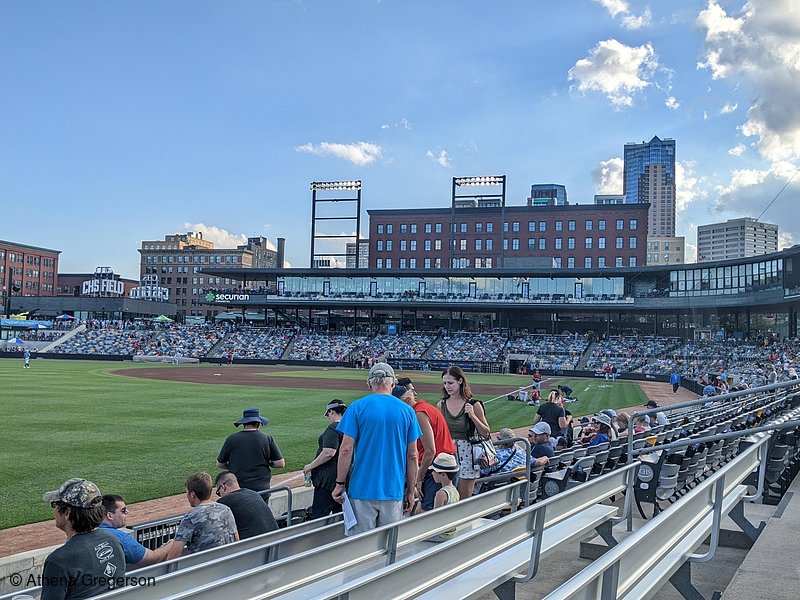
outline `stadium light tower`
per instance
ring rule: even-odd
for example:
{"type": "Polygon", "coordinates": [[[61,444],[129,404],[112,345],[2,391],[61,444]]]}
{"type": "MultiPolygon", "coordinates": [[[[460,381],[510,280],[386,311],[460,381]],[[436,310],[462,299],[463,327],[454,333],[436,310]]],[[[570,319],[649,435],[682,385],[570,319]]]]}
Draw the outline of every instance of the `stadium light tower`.
{"type": "Polygon", "coordinates": [[[504,224],[505,220],[506,175],[496,176],[454,177],[452,181],[452,187],[451,218],[449,244],[450,248],[450,268],[455,267],[454,263],[456,247],[456,209],[485,208],[500,208],[500,257],[497,267],[503,267],[505,250],[503,242],[505,238],[504,224]]]}
{"type": "Polygon", "coordinates": [[[312,218],[310,267],[314,269],[316,259],[327,257],[347,257],[346,251],[332,253],[328,252],[323,253],[317,252],[317,242],[324,240],[352,240],[355,244],[355,265],[359,263],[360,238],[361,194],[362,184],[361,180],[348,180],[350,181],[311,182],[312,200],[312,218]],[[355,222],[355,233],[319,233],[318,224],[325,221],[350,223],[355,222]],[[336,213],[334,209],[330,207],[334,204],[344,207],[344,213],[336,213]],[[324,216],[319,216],[318,211],[322,212],[324,216]],[[325,207],[331,208],[330,213],[325,207]],[[335,197],[329,197],[332,192],[335,197]]]}

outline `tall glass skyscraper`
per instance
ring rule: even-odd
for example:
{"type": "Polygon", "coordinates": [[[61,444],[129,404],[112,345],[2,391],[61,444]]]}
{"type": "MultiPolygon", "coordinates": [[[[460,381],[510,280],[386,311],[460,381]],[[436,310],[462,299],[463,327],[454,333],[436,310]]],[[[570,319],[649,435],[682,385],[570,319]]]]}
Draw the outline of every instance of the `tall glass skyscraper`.
{"type": "Polygon", "coordinates": [[[626,203],[650,203],[648,226],[648,234],[652,236],[675,236],[676,193],[675,178],[675,140],[667,138],[663,140],[655,136],[649,142],[635,143],[627,143],[624,147],[623,188],[626,203]]]}

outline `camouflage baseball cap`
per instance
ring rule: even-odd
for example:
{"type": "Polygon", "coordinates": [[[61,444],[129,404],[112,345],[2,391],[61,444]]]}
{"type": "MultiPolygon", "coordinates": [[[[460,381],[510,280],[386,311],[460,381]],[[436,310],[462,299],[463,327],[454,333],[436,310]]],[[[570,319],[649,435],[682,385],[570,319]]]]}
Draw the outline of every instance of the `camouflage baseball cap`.
{"type": "Polygon", "coordinates": [[[67,481],[57,490],[48,492],[43,495],[44,502],[61,502],[68,505],[80,508],[92,508],[98,505],[102,500],[102,495],[99,489],[93,482],[79,478],[74,478],[67,481]]]}

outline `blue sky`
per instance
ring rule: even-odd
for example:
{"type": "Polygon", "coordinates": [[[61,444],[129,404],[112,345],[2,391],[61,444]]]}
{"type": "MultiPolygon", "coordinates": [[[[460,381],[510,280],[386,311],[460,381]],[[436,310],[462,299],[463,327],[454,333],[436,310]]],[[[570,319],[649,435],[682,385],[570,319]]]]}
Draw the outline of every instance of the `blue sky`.
{"type": "Polygon", "coordinates": [[[0,2],[0,238],[62,250],[61,272],[91,271],[101,265],[136,279],[140,241],[196,229],[226,247],[249,235],[287,238],[287,258],[293,266],[309,266],[311,181],[362,179],[364,209],[449,206],[452,176],[508,175],[508,204],[524,204],[533,182],[566,184],[571,203],[591,203],[593,194],[621,192],[622,151],[625,142],[671,137],[678,143],[678,235],[685,235],[693,257],[696,225],[741,216],[758,217],[789,179],[794,179],[761,218],[780,225],[783,245],[800,238],[800,223],[793,217],[800,198],[800,4],[794,0],[637,2],[632,0],[420,1],[238,1],[0,2]]]}

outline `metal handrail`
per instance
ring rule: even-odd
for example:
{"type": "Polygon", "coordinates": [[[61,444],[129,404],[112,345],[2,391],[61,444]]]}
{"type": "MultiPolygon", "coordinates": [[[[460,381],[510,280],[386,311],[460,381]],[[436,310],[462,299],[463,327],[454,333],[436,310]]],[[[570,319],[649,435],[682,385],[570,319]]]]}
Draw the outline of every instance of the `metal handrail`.
{"type": "MultiPolygon", "coordinates": [[[[147,540],[143,539],[145,535],[157,531],[162,527],[179,523],[187,513],[181,513],[132,525],[129,527],[132,531],[136,541],[152,550],[156,550],[156,547],[150,547],[147,540]]],[[[258,492],[266,502],[272,493],[280,491],[286,491],[288,495],[287,500],[287,526],[291,525],[292,516],[292,502],[293,496],[289,487],[285,486],[277,486],[260,492],[258,492]]],[[[166,533],[154,536],[156,539],[165,537],[170,534],[166,533]]]]}
{"type": "Polygon", "coordinates": [[[287,527],[292,525],[292,507],[293,495],[290,488],[286,486],[277,486],[272,488],[258,492],[264,499],[265,502],[268,502],[269,497],[273,492],[282,491],[287,491],[287,521],[286,519],[287,527]]]}
{"type": "MultiPolygon", "coordinates": [[[[523,506],[527,507],[530,503],[530,479],[532,470],[531,465],[531,446],[528,438],[516,437],[504,439],[503,442],[514,443],[521,440],[525,446],[526,459],[525,478],[525,483],[522,490],[523,500],[523,506]]],[[[490,483],[497,481],[503,481],[509,478],[510,472],[492,474],[478,478],[476,482],[490,483]]],[[[522,473],[517,473],[518,477],[522,473]]]]}

